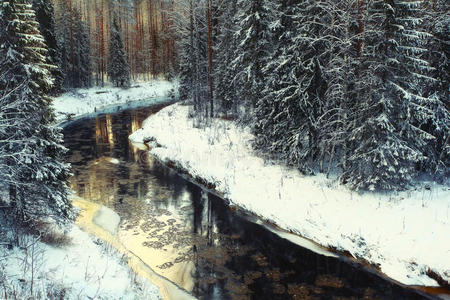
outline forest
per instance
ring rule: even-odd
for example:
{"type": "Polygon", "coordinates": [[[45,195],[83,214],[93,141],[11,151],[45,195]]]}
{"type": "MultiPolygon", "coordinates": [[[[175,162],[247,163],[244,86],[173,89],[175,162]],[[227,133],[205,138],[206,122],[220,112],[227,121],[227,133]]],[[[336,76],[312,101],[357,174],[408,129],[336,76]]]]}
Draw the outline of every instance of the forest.
{"type": "MultiPolygon", "coordinates": [[[[81,294],[120,300],[131,291],[134,298],[147,299],[149,294],[160,300],[158,288],[151,283],[148,294],[138,283],[137,274],[124,265],[130,256],[144,261],[121,243],[117,235],[132,203],[139,203],[139,212],[163,205],[164,211],[157,208],[151,234],[144,231],[146,237],[173,242],[180,236],[172,231],[157,235],[167,223],[186,229],[186,254],[154,267],[161,269],[182,263],[192,266],[202,249],[196,244],[205,234],[214,253],[221,253],[219,226],[213,226],[212,206],[220,202],[219,215],[229,221],[231,214],[252,214],[251,227],[267,230],[281,237],[291,234],[324,251],[346,253],[406,285],[449,287],[448,267],[442,259],[448,251],[450,148],[450,101],[449,94],[450,10],[445,0],[0,0],[0,291],[1,298],[38,298],[79,299],[81,294]],[[103,167],[108,204],[96,202],[74,189],[72,172],[93,168],[86,182],[79,182],[79,190],[96,190],[96,167],[103,167]],[[177,171],[189,174],[209,189],[203,189],[179,176],[177,171]],[[104,230],[110,224],[112,240],[88,231],[93,228],[104,230]],[[159,194],[146,180],[155,176],[159,194]],[[111,288],[119,277],[124,285],[116,290],[111,288]],[[175,218],[180,212],[186,218],[181,225],[175,218]],[[102,271],[112,262],[115,272],[102,271]],[[66,277],[79,285],[62,284],[66,277]],[[180,199],[184,207],[169,207],[180,199]],[[62,271],[57,285],[52,276],[62,271]],[[140,172],[130,177],[129,167],[140,172]],[[209,223],[203,232],[202,217],[209,223]],[[43,262],[46,255],[55,266],[43,262]],[[103,215],[103,226],[95,221],[103,215]],[[85,268],[80,274],[80,260],[85,268]],[[188,194],[185,184],[193,188],[188,194]]],[[[252,258],[265,275],[275,273],[265,267],[271,256],[263,257],[257,248],[252,258]]],[[[232,250],[240,247],[242,228],[237,228],[239,234],[231,234],[232,250]]],[[[158,240],[135,245],[147,247],[163,244],[158,240]]],[[[218,282],[197,274],[209,286],[218,282]]],[[[129,228],[142,229],[140,218],[129,228]]]]}
{"type": "MultiPolygon", "coordinates": [[[[264,156],[294,166],[306,174],[324,173],[338,176],[339,180],[354,189],[391,190],[407,188],[416,177],[425,174],[442,181],[448,174],[450,148],[449,141],[449,12],[445,1],[409,0],[399,1],[353,0],[291,1],[287,0],[227,1],[216,0],[196,1],[149,1],[90,1],[71,3],[60,23],[67,25],[58,28],[70,28],[68,20],[82,19],[89,29],[92,62],[88,63],[97,85],[102,84],[107,73],[106,52],[109,29],[117,16],[129,68],[133,78],[161,76],[180,80],[180,100],[192,103],[195,117],[206,119],[218,116],[232,119],[252,128],[255,135],[254,147],[264,156]]],[[[66,58],[66,74],[71,60],[66,58]]]]}
{"type": "Polygon", "coordinates": [[[180,43],[180,97],[184,100],[192,101],[196,112],[206,117],[218,114],[237,120],[251,127],[255,136],[254,147],[264,155],[296,167],[306,174],[323,173],[337,175],[340,181],[355,189],[394,190],[408,187],[418,175],[427,174],[435,179],[448,177],[449,167],[449,52],[449,12],[445,1],[374,0],[268,1],[238,1],[189,2],[187,24],[180,24],[181,37],[177,39],[180,43]]]}
{"type": "Polygon", "coordinates": [[[217,116],[232,119],[252,128],[255,135],[254,148],[264,156],[295,167],[305,174],[323,173],[338,177],[341,182],[355,189],[392,190],[407,188],[418,177],[424,175],[439,181],[448,177],[450,147],[449,142],[449,11],[444,0],[397,1],[355,0],[290,1],[286,0],[228,1],[215,0],[199,1],[104,1],[62,1],[55,3],[62,58],[61,69],[65,75],[65,86],[103,85],[106,76],[114,74],[108,67],[108,50],[112,26],[122,33],[126,62],[112,64],[122,70],[129,70],[132,79],[162,76],[169,79],[176,78],[180,83],[180,100],[192,103],[195,117],[204,120],[217,116]]]}
{"type": "MultiPolygon", "coordinates": [[[[30,186],[29,177],[49,183],[41,197],[55,197],[57,215],[72,215],[66,210],[65,181],[68,177],[68,167],[59,162],[64,151],[58,144],[62,137],[51,125],[54,120],[47,95],[57,95],[71,88],[102,86],[108,81],[126,88],[134,81],[160,77],[178,81],[180,100],[192,104],[192,114],[204,126],[208,126],[208,119],[218,117],[233,120],[252,129],[255,136],[253,146],[262,156],[293,166],[305,174],[323,173],[335,177],[353,189],[394,190],[406,188],[422,175],[441,182],[448,176],[450,159],[449,131],[449,11],[444,0],[325,0],[315,1],[276,0],[184,1],[146,0],[139,1],[16,0],[2,1],[1,54],[1,157],[2,189],[13,202],[40,187],[30,186]],[[40,66],[30,68],[30,63],[40,66]]],[[[24,221],[30,212],[24,199],[19,210],[24,221]]]]}

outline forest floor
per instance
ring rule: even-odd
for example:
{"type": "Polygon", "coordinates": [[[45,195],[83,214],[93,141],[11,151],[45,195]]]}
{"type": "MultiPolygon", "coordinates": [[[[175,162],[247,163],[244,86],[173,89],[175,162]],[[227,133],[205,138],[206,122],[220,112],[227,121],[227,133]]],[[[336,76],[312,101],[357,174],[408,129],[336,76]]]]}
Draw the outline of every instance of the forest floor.
{"type": "Polygon", "coordinates": [[[191,107],[180,104],[174,104],[149,117],[144,123],[144,127],[129,137],[134,142],[147,142],[151,147],[151,153],[161,160],[189,174],[200,182],[206,182],[234,205],[249,211],[274,224],[329,248],[347,252],[376,266],[386,275],[407,285],[438,286],[437,279],[444,283],[450,281],[450,207],[450,184],[441,185],[429,180],[418,181],[413,189],[401,192],[384,193],[351,191],[336,180],[323,175],[305,176],[296,170],[261,158],[251,147],[253,137],[248,128],[243,128],[230,121],[216,119],[208,126],[199,126],[198,122],[189,117],[191,107]]]}

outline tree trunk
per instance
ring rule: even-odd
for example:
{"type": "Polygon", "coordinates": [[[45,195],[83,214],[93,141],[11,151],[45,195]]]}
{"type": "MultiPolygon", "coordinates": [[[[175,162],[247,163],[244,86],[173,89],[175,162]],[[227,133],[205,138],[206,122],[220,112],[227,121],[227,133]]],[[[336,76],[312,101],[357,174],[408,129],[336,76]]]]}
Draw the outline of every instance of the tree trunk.
{"type": "Polygon", "coordinates": [[[214,110],[213,89],[213,78],[212,74],[213,68],[213,59],[212,30],[212,26],[211,5],[211,0],[207,0],[207,11],[208,33],[208,58],[209,68],[208,72],[209,84],[209,89],[210,95],[209,93],[210,101],[210,117],[212,118],[214,115],[214,110]]]}
{"type": "Polygon", "coordinates": [[[71,84],[73,88],[74,85],[74,78],[73,76],[75,68],[74,48],[73,21],[73,13],[72,0],[69,0],[69,4],[70,20],[70,30],[71,48],[71,53],[72,71],[72,80],[71,84]]]}

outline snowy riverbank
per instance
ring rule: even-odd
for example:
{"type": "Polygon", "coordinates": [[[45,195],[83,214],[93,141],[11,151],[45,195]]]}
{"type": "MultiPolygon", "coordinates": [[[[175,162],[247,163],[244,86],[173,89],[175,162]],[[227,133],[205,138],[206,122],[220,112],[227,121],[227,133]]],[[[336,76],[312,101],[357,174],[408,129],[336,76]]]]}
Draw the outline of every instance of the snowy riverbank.
{"type": "Polygon", "coordinates": [[[87,89],[75,89],[69,92],[65,93],[58,97],[54,98],[53,103],[58,123],[71,118],[85,116],[96,113],[107,113],[116,111],[118,105],[122,105],[121,110],[134,108],[167,102],[175,95],[175,84],[171,82],[163,80],[154,80],[149,82],[136,83],[127,89],[117,88],[108,83],[103,87],[95,87],[87,89]]]}
{"type": "Polygon", "coordinates": [[[438,283],[425,274],[431,270],[449,282],[450,279],[450,245],[450,187],[423,182],[414,190],[393,194],[356,193],[337,183],[322,176],[305,177],[296,170],[266,162],[251,151],[252,136],[248,129],[239,128],[229,121],[215,120],[212,126],[205,129],[194,128],[194,120],[188,118],[190,107],[176,104],[162,110],[145,121],[144,128],[134,133],[130,138],[133,142],[153,141],[151,153],[163,161],[173,163],[193,176],[213,184],[217,190],[233,203],[285,228],[325,246],[347,251],[356,257],[362,258],[379,267],[387,275],[405,284],[434,286],[438,283]]]}
{"type": "Polygon", "coordinates": [[[135,275],[133,271],[117,250],[102,241],[92,238],[78,227],[73,225],[67,235],[68,244],[55,247],[43,243],[30,236],[26,236],[21,238],[23,244],[28,247],[16,247],[10,250],[0,246],[0,282],[2,282],[2,290],[0,298],[4,297],[13,299],[64,299],[161,299],[158,288],[144,279],[135,275]]]}

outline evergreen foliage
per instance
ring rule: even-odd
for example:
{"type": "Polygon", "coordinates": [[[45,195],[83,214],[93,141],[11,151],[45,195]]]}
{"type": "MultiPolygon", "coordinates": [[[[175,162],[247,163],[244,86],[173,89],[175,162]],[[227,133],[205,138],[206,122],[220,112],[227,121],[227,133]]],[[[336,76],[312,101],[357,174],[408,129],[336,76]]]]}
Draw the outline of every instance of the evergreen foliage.
{"type": "Polygon", "coordinates": [[[198,112],[203,117],[208,115],[208,109],[207,100],[209,100],[208,83],[208,62],[207,58],[208,38],[207,25],[205,22],[204,13],[206,10],[206,3],[192,0],[189,0],[188,7],[186,13],[188,17],[185,21],[181,17],[178,21],[178,27],[182,29],[180,34],[182,38],[177,45],[181,48],[180,59],[180,98],[194,103],[194,111],[198,112]]]}
{"type": "Polygon", "coordinates": [[[438,108],[437,112],[438,118],[442,122],[436,123],[430,123],[425,126],[433,132],[436,139],[434,146],[436,155],[434,162],[431,166],[434,170],[434,174],[443,174],[444,178],[450,176],[450,121],[450,96],[449,94],[450,80],[450,11],[448,8],[448,2],[444,0],[435,0],[437,1],[427,2],[425,20],[423,23],[423,30],[432,34],[427,46],[428,52],[426,58],[433,69],[431,71],[431,77],[435,79],[425,92],[426,96],[431,95],[441,102],[435,109],[438,108]]]}
{"type": "Polygon", "coordinates": [[[90,87],[92,83],[92,63],[90,55],[90,39],[88,25],[82,20],[81,15],[78,9],[72,7],[72,15],[70,14],[70,10],[66,1],[61,1],[62,6],[61,13],[57,19],[58,27],[57,33],[59,46],[61,50],[61,69],[65,77],[63,85],[66,88],[73,88],[90,87]]]}
{"type": "Polygon", "coordinates": [[[215,83],[215,99],[223,113],[237,115],[236,95],[236,83],[235,79],[236,75],[235,69],[231,66],[234,59],[234,54],[237,50],[237,42],[234,36],[237,29],[236,19],[235,17],[237,10],[237,0],[230,0],[223,4],[221,14],[218,22],[222,25],[219,36],[217,37],[218,41],[214,50],[216,54],[214,75],[215,83]]]}
{"type": "Polygon", "coordinates": [[[124,48],[123,41],[117,16],[114,16],[113,21],[111,28],[109,47],[108,68],[108,74],[111,81],[117,86],[128,87],[130,83],[130,73],[125,51],[124,48]]]}
{"type": "Polygon", "coordinates": [[[92,62],[90,52],[90,39],[88,26],[89,26],[86,22],[82,20],[81,15],[78,9],[73,9],[74,23],[74,39],[76,42],[74,48],[74,57],[75,65],[73,71],[71,75],[73,79],[73,87],[92,87],[92,62]]]}
{"type": "Polygon", "coordinates": [[[238,11],[236,15],[238,27],[235,35],[237,46],[234,50],[233,59],[231,66],[236,74],[236,93],[241,100],[241,106],[246,112],[242,114],[244,120],[250,119],[250,116],[259,100],[263,96],[262,91],[265,84],[262,70],[269,60],[272,49],[272,40],[271,27],[276,19],[273,14],[275,10],[273,1],[261,0],[237,0],[238,11]]]}
{"type": "Polygon", "coordinates": [[[54,83],[52,88],[50,92],[53,94],[57,94],[61,92],[64,76],[60,68],[61,62],[61,52],[58,45],[57,41],[56,32],[56,26],[53,3],[49,0],[33,0],[33,8],[36,13],[36,20],[39,24],[39,29],[41,34],[44,38],[47,46],[48,51],[47,56],[47,64],[55,66],[50,70],[51,74],[54,79],[54,83]]]}
{"type": "Polygon", "coordinates": [[[297,3],[293,2],[289,3],[283,3],[280,33],[277,50],[273,53],[273,60],[267,64],[266,89],[257,106],[257,120],[255,124],[256,146],[272,154],[276,157],[296,166],[305,173],[312,173],[312,162],[317,154],[318,136],[317,120],[321,113],[323,105],[323,94],[325,89],[323,75],[322,58],[327,46],[320,34],[324,32],[327,12],[322,3],[314,1],[297,3]],[[311,12],[309,15],[304,12],[311,12]]]}
{"type": "Polygon", "coordinates": [[[194,4],[192,0],[188,4],[188,11],[189,17],[186,21],[182,18],[176,18],[177,22],[176,26],[180,29],[179,38],[177,41],[177,47],[181,48],[180,59],[180,86],[179,91],[180,99],[184,101],[192,101],[196,98],[193,92],[196,61],[194,43],[194,4]]]}
{"type": "Polygon", "coordinates": [[[0,36],[0,190],[2,197],[0,201],[0,207],[8,207],[15,221],[30,227],[37,223],[52,220],[62,225],[74,218],[71,202],[68,198],[69,190],[66,183],[70,174],[69,166],[61,162],[66,149],[61,145],[62,135],[59,128],[53,127],[54,118],[49,99],[46,95],[53,83],[50,71],[53,67],[46,63],[47,50],[44,39],[39,33],[34,11],[29,0],[1,1],[0,36]]]}
{"type": "Polygon", "coordinates": [[[422,1],[392,1],[388,3],[381,1],[374,1],[368,9],[370,18],[367,22],[365,49],[363,53],[361,77],[358,83],[358,101],[354,107],[354,126],[350,135],[351,146],[344,177],[353,187],[375,189],[390,189],[407,186],[416,175],[418,167],[425,162],[437,164],[433,145],[437,137],[425,126],[430,123],[437,124],[448,121],[439,116],[440,104],[436,97],[425,96],[425,87],[435,79],[428,76],[431,69],[428,63],[421,58],[426,51],[424,46],[429,35],[416,28],[421,24],[423,11],[422,1]]]}
{"type": "MultiPolygon", "coordinates": [[[[260,0],[244,1],[236,0],[223,3],[217,18],[218,37],[214,52],[215,101],[219,112],[227,114],[231,113],[251,126],[255,136],[254,147],[271,158],[285,162],[308,174],[319,172],[338,175],[341,181],[356,189],[392,190],[407,187],[423,172],[438,177],[449,173],[449,140],[450,124],[448,86],[448,13],[442,0],[428,2],[421,0],[376,0],[367,2],[362,0],[260,0]]],[[[207,95],[198,91],[205,90],[207,69],[202,63],[206,61],[205,25],[199,21],[204,10],[203,1],[193,4],[188,22],[177,25],[190,33],[182,36],[179,46],[183,52],[181,70],[180,93],[183,100],[193,101],[196,106],[194,111],[204,111],[197,106],[206,101],[207,95]]]]}

